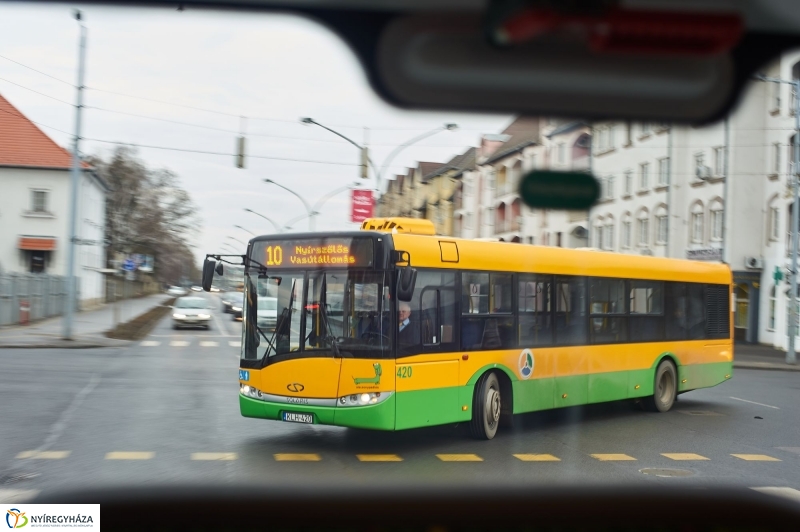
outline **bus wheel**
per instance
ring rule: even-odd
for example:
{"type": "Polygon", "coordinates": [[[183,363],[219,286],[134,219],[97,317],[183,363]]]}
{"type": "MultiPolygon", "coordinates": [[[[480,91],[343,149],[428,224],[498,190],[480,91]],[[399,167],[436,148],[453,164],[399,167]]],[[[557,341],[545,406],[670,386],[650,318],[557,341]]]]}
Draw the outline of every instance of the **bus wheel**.
{"type": "Polygon", "coordinates": [[[663,360],[656,369],[654,383],[654,395],[643,400],[644,405],[647,410],[655,412],[666,412],[670,410],[676,400],[677,392],[677,371],[675,365],[669,360],[663,360]]]}
{"type": "Polygon", "coordinates": [[[500,422],[502,401],[500,391],[500,384],[497,377],[493,372],[485,373],[479,380],[474,391],[472,419],[470,423],[470,433],[474,438],[490,440],[495,436],[500,422]]]}

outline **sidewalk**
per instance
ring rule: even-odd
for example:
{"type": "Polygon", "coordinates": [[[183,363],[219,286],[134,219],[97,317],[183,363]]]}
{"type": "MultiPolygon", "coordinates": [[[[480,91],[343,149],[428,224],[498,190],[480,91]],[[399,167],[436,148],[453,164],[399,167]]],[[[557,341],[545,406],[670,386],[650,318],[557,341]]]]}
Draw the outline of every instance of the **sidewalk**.
{"type": "Polygon", "coordinates": [[[115,318],[121,323],[132,319],[171,298],[165,294],[156,294],[148,296],[109,303],[98,309],[75,313],[73,319],[73,341],[62,340],[63,328],[63,317],[57,317],[37,322],[27,326],[13,326],[0,328],[0,348],[70,348],[115,347],[128,345],[129,341],[107,338],[102,334],[115,326],[115,318]]]}
{"type": "MultiPolygon", "coordinates": [[[[792,371],[800,371],[800,364],[796,365],[785,364],[786,352],[770,346],[755,344],[735,344],[734,349],[734,368],[758,369],[792,371]]],[[[797,358],[800,360],[800,353],[797,358]]]]}

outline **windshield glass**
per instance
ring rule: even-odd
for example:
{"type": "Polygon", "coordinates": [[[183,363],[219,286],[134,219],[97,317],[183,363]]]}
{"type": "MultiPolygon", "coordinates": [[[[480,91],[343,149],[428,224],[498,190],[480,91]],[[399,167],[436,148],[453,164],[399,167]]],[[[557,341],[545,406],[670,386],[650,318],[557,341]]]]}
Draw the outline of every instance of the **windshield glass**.
{"type": "MultiPolygon", "coordinates": [[[[246,299],[247,311],[256,303],[258,310],[277,309],[277,320],[274,331],[266,336],[258,331],[245,335],[244,358],[259,359],[266,356],[270,358],[295,353],[329,355],[338,353],[343,356],[362,358],[383,358],[390,355],[394,328],[390,326],[389,286],[386,273],[343,271],[324,271],[273,273],[266,279],[251,274],[248,289],[257,292],[257,301],[246,299]],[[257,342],[256,333],[262,338],[257,342]]],[[[256,327],[257,323],[246,321],[246,327],[256,327]]]]}
{"type": "Polygon", "coordinates": [[[205,299],[201,298],[181,298],[176,301],[175,305],[177,308],[190,309],[203,309],[208,308],[208,303],[205,299]]]}

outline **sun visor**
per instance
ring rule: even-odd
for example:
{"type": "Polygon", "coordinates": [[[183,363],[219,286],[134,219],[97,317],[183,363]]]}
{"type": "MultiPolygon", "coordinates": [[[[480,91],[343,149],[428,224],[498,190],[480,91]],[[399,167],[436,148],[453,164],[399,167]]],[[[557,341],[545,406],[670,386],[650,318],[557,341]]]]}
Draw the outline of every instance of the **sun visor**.
{"type": "Polygon", "coordinates": [[[582,42],[562,35],[545,36],[510,47],[500,47],[489,42],[481,16],[446,14],[398,17],[388,23],[380,38],[376,55],[378,76],[383,95],[401,107],[465,110],[536,115],[626,119],[701,122],[721,111],[729,101],[734,87],[734,65],[729,51],[711,54],[612,52],[599,52],[582,42]]]}

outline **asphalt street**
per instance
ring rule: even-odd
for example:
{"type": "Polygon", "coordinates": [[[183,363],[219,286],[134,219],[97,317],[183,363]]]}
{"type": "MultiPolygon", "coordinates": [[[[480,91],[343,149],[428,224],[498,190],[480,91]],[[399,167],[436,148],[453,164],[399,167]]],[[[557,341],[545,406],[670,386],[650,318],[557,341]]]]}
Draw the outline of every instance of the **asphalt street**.
{"type": "Polygon", "coordinates": [[[719,387],[682,394],[673,411],[663,414],[643,412],[627,401],[518,416],[515,425],[486,442],[470,440],[463,425],[389,433],[246,419],[239,415],[237,374],[241,325],[222,312],[216,295],[205,294],[214,304],[211,331],[173,330],[168,316],[145,339],[125,348],[69,349],[0,349],[0,500],[27,499],[43,491],[117,486],[200,485],[359,485],[479,484],[484,485],[621,485],[659,483],[696,489],[712,486],[775,487],[800,501],[800,442],[800,372],[737,369],[732,379],[719,387]]]}

